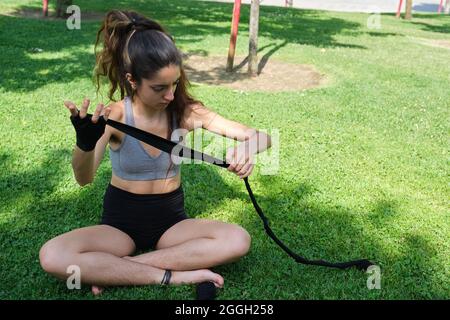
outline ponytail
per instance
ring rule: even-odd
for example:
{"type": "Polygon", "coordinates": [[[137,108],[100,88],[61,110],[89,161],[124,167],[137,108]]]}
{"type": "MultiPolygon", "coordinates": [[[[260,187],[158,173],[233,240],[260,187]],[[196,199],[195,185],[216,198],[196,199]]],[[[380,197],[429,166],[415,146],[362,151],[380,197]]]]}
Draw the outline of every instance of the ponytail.
{"type": "MultiPolygon", "coordinates": [[[[110,84],[110,88],[108,96],[110,100],[115,101],[114,94],[117,90],[120,90],[120,96],[122,100],[126,94],[132,97],[132,92],[130,84],[126,81],[125,74],[128,72],[132,74],[134,78],[142,78],[137,75],[133,74],[133,64],[130,58],[129,43],[131,38],[135,33],[143,31],[152,32],[157,32],[164,35],[173,42],[172,38],[168,35],[161,25],[154,21],[150,20],[135,12],[129,11],[112,10],[108,12],[97,34],[95,46],[96,62],[96,67],[94,73],[96,79],[97,93],[100,91],[100,77],[108,77],[110,84]],[[103,34],[103,47],[101,51],[97,53],[97,47],[99,44],[103,34]]],[[[152,75],[147,74],[145,78],[152,75]]]]}
{"type": "Polygon", "coordinates": [[[129,72],[139,87],[143,79],[151,79],[161,69],[170,65],[177,65],[180,69],[180,79],[174,94],[174,98],[168,106],[169,116],[169,139],[173,131],[172,120],[175,116],[175,122],[179,128],[187,105],[198,104],[203,105],[203,103],[193,98],[188,92],[189,83],[182,64],[182,54],[177,48],[174,40],[159,23],[149,19],[138,13],[131,11],[112,10],[108,12],[98,32],[95,45],[96,63],[94,74],[96,81],[97,95],[100,89],[101,77],[107,77],[110,84],[108,96],[110,100],[115,101],[114,97],[115,91],[120,90],[120,100],[126,95],[131,97],[135,94],[125,75],[129,72]],[[97,54],[97,47],[101,41],[103,47],[97,54]]]}

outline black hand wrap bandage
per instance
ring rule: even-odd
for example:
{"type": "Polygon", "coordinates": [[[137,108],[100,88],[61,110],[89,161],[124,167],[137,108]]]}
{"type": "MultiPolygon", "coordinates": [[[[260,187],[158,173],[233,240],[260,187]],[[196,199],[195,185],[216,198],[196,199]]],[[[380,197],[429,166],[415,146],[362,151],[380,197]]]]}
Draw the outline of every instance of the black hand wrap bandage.
{"type": "MultiPolygon", "coordinates": [[[[173,141],[165,139],[161,137],[139,129],[110,119],[108,119],[107,124],[122,132],[165,152],[194,160],[199,159],[224,168],[228,168],[229,164],[219,159],[184,146],[178,149],[179,145],[173,141]]],[[[339,263],[334,263],[323,260],[311,260],[303,257],[297,254],[287,247],[283,242],[278,239],[270,227],[269,221],[258,204],[248,181],[248,177],[244,177],[244,182],[253,205],[257,213],[263,222],[266,232],[274,241],[282,249],[298,263],[343,269],[352,267],[356,267],[361,270],[366,271],[370,266],[375,264],[367,259],[363,259],[339,263]]],[[[212,289],[211,285],[205,285],[212,289]]]]}
{"type": "Polygon", "coordinates": [[[92,114],[87,114],[82,120],[79,115],[75,116],[76,117],[71,116],[70,118],[76,132],[76,145],[82,150],[86,152],[92,151],[95,147],[97,142],[103,134],[105,130],[106,122],[102,115],[101,115],[96,123],[92,123],[92,114]]]}

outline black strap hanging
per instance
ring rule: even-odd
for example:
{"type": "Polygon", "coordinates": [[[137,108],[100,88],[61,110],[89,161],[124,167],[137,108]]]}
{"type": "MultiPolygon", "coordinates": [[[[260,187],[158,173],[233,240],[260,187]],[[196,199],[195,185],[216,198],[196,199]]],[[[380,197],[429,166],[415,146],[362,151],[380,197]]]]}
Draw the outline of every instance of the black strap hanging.
{"type": "MultiPolygon", "coordinates": [[[[105,123],[141,141],[170,154],[173,154],[182,157],[193,159],[201,160],[227,169],[229,165],[223,161],[203,153],[196,151],[184,146],[150,133],[128,125],[109,119],[105,123]],[[174,151],[174,148],[180,149],[174,151]]],[[[346,269],[351,267],[355,267],[363,271],[367,270],[373,263],[366,259],[357,260],[339,263],[333,263],[322,260],[309,260],[295,253],[276,237],[269,225],[269,221],[257,203],[246,176],[243,180],[244,180],[248,193],[255,209],[263,222],[267,234],[290,256],[297,262],[302,264],[313,265],[342,269],[346,269]]]]}

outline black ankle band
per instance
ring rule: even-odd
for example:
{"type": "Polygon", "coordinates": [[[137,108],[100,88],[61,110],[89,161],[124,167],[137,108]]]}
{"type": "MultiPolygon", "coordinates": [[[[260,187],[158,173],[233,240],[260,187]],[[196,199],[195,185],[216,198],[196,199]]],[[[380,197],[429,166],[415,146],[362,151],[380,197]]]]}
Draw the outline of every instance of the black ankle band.
{"type": "Polygon", "coordinates": [[[161,283],[161,285],[168,285],[170,281],[171,276],[172,274],[171,275],[171,270],[166,270],[162,280],[161,283]]]}

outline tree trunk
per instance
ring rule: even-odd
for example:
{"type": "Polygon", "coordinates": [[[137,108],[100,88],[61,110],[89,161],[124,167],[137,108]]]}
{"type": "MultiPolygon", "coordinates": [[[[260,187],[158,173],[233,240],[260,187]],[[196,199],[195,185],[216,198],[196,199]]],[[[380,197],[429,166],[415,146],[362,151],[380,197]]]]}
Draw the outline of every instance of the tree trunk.
{"type": "Polygon", "coordinates": [[[72,0],[57,0],[56,7],[56,13],[57,17],[67,17],[70,15],[66,12],[68,7],[72,5],[72,0]]]}
{"type": "Polygon", "coordinates": [[[48,16],[48,0],[43,0],[43,16],[46,17],[48,16]]]}
{"type": "Polygon", "coordinates": [[[405,15],[405,19],[407,20],[411,20],[412,18],[412,8],[413,0],[407,0],[406,2],[405,15]]]}
{"type": "Polygon", "coordinates": [[[252,0],[251,4],[250,21],[249,49],[248,72],[249,76],[257,76],[257,70],[258,60],[257,56],[258,40],[259,12],[259,8],[260,0],[252,0]]]}
{"type": "Polygon", "coordinates": [[[237,39],[238,29],[240,16],[241,0],[235,0],[233,10],[233,14],[231,30],[230,41],[227,63],[226,71],[228,72],[232,72],[234,61],[235,55],[235,51],[237,39]]]}

